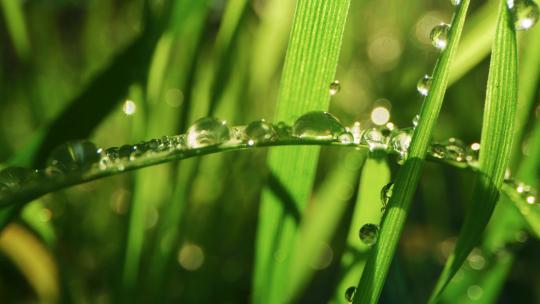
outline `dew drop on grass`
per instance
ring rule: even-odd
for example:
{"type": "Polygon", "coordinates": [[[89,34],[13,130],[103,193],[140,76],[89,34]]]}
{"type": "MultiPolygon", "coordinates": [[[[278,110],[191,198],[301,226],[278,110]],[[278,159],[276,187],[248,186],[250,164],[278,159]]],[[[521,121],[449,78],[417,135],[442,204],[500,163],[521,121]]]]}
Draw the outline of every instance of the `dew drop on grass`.
{"type": "Polygon", "coordinates": [[[391,182],[382,187],[380,195],[381,201],[384,210],[386,208],[392,195],[393,191],[393,182],[391,182]]]}
{"type": "Polygon", "coordinates": [[[356,291],[356,287],[352,286],[348,288],[347,288],[345,292],[345,298],[348,303],[352,303],[354,296],[354,295],[356,291]]]}
{"type": "Polygon", "coordinates": [[[419,116],[418,114],[414,116],[412,122],[413,126],[416,127],[417,127],[420,119],[420,114],[419,116]]]}
{"type": "Polygon", "coordinates": [[[245,129],[245,133],[247,137],[247,141],[248,145],[252,145],[263,142],[267,142],[272,141],[276,139],[277,135],[276,131],[272,125],[264,120],[259,120],[249,123],[245,129]]]}
{"type": "Polygon", "coordinates": [[[285,139],[290,137],[292,132],[292,129],[289,125],[282,121],[281,121],[275,125],[275,129],[277,134],[280,139],[285,139]]]}
{"type": "Polygon", "coordinates": [[[364,131],[362,135],[360,143],[367,145],[371,152],[382,151],[386,150],[388,147],[388,136],[386,136],[381,128],[371,128],[364,131]]]}
{"type": "Polygon", "coordinates": [[[378,236],[379,231],[379,227],[378,226],[374,224],[368,223],[369,224],[364,224],[359,231],[359,236],[361,241],[365,244],[369,246],[370,246],[376,243],[378,236]]]}
{"type": "Polygon", "coordinates": [[[440,50],[444,50],[446,48],[448,41],[448,34],[450,29],[450,25],[448,24],[442,23],[434,27],[430,33],[430,39],[434,47],[440,50]]]}
{"type": "Polygon", "coordinates": [[[432,81],[432,77],[426,74],[417,82],[417,91],[423,96],[427,96],[431,87],[432,81]]]}
{"type": "Polygon", "coordinates": [[[443,144],[445,147],[446,152],[445,150],[446,159],[451,161],[462,162],[466,160],[466,147],[463,142],[459,140],[454,138],[451,138],[443,144]]]}
{"type": "Polygon", "coordinates": [[[347,131],[345,132],[344,132],[338,136],[338,140],[343,144],[350,144],[354,142],[354,138],[353,134],[347,131]]]}
{"type": "Polygon", "coordinates": [[[446,149],[444,145],[438,143],[434,143],[432,144],[431,144],[428,150],[428,154],[434,158],[439,159],[444,159],[446,156],[446,149]]]}
{"type": "Polygon", "coordinates": [[[187,146],[192,149],[218,145],[222,144],[230,139],[230,130],[225,121],[219,120],[215,118],[210,117],[206,117],[198,120],[191,125],[187,132],[187,146]]]}
{"type": "Polygon", "coordinates": [[[30,179],[33,171],[27,168],[12,166],[14,167],[8,167],[0,170],[0,184],[5,186],[5,188],[9,188],[16,187],[26,182],[30,179]]]}
{"type": "Polygon", "coordinates": [[[292,128],[292,135],[297,138],[316,140],[334,140],[338,138],[338,136],[346,131],[342,124],[338,120],[335,116],[327,112],[317,111],[313,111],[305,114],[299,117],[295,122],[292,128]]]}
{"type": "Polygon", "coordinates": [[[533,27],[537,23],[540,14],[538,6],[533,0],[508,0],[507,3],[511,13],[513,20],[515,30],[527,30],[533,27]]]}
{"type": "Polygon", "coordinates": [[[393,133],[390,141],[390,145],[393,150],[398,153],[399,158],[397,162],[401,164],[407,159],[408,151],[411,141],[413,129],[411,128],[406,128],[397,131],[393,133]]]}
{"type": "Polygon", "coordinates": [[[337,94],[341,89],[340,81],[336,80],[332,82],[329,87],[329,92],[331,96],[333,96],[337,94]]]}
{"type": "Polygon", "coordinates": [[[461,4],[461,0],[450,0],[451,4],[454,6],[459,6],[461,4]]]}
{"type": "Polygon", "coordinates": [[[63,144],[55,148],[50,154],[48,158],[46,172],[53,173],[67,172],[88,169],[92,164],[96,163],[99,159],[98,149],[94,143],[87,141],[74,141],[63,144]]]}

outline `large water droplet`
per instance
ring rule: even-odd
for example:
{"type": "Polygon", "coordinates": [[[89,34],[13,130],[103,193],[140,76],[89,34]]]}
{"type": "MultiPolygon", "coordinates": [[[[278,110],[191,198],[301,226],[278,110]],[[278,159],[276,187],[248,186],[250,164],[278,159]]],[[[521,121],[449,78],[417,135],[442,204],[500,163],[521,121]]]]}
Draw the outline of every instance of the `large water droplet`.
{"type": "Polygon", "coordinates": [[[292,135],[299,138],[318,140],[334,140],[338,138],[338,136],[345,132],[345,128],[341,124],[335,116],[327,112],[314,111],[316,112],[310,112],[303,115],[296,120],[292,128],[292,135]]]}
{"type": "Polygon", "coordinates": [[[88,169],[91,165],[95,163],[99,160],[99,156],[96,145],[94,143],[87,141],[74,141],[59,146],[52,151],[48,158],[46,171],[50,173],[67,172],[88,169]]]}
{"type": "Polygon", "coordinates": [[[432,77],[426,74],[417,82],[417,91],[423,96],[427,96],[431,87],[432,81],[432,77]]]}
{"type": "Polygon", "coordinates": [[[3,184],[6,188],[8,187],[10,188],[19,186],[24,183],[31,179],[32,174],[32,170],[26,168],[20,167],[8,167],[0,170],[0,184],[3,184]]]}
{"type": "Polygon", "coordinates": [[[443,51],[446,47],[448,42],[448,34],[450,29],[450,25],[443,23],[440,24],[434,27],[430,33],[430,40],[432,41],[432,45],[438,49],[443,51]]]}
{"type": "Polygon", "coordinates": [[[247,141],[248,145],[253,145],[259,143],[272,141],[276,139],[277,135],[276,131],[272,125],[264,120],[260,120],[249,123],[245,129],[245,134],[247,137],[247,141]]]}
{"type": "Polygon", "coordinates": [[[378,226],[374,224],[368,223],[369,224],[364,224],[359,231],[359,236],[361,241],[365,244],[369,246],[370,246],[376,243],[378,236],[379,228],[378,226]]]}
{"type": "Polygon", "coordinates": [[[215,118],[210,117],[206,117],[198,120],[188,129],[187,134],[187,143],[188,147],[193,149],[222,144],[230,139],[230,130],[225,121],[219,120],[215,118]]]}
{"type": "Polygon", "coordinates": [[[339,92],[341,88],[340,82],[337,80],[336,80],[332,82],[329,87],[329,92],[331,96],[335,95],[335,94],[339,93],[339,92]]]}
{"type": "Polygon", "coordinates": [[[507,3],[509,8],[512,15],[514,26],[516,30],[527,30],[533,27],[537,23],[540,14],[538,6],[534,1],[530,0],[508,0],[507,3]]]}
{"type": "Polygon", "coordinates": [[[388,140],[389,142],[388,136],[385,135],[382,129],[378,128],[372,128],[365,130],[362,134],[361,143],[366,144],[371,152],[382,151],[386,150],[388,147],[388,140]]]}
{"type": "Polygon", "coordinates": [[[413,130],[412,128],[404,128],[406,129],[399,130],[393,133],[390,143],[391,147],[394,151],[398,153],[399,158],[398,162],[401,163],[407,158],[409,146],[410,146],[413,130]]]}
{"type": "Polygon", "coordinates": [[[354,286],[350,286],[352,287],[347,288],[345,292],[345,298],[348,303],[352,303],[356,289],[354,286]]]}

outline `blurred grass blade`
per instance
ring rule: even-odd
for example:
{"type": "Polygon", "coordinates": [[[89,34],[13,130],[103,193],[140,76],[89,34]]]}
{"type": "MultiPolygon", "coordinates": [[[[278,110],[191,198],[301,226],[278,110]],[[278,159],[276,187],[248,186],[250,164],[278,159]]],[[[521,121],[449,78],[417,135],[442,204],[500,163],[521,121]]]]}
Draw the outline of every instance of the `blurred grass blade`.
{"type": "MultiPolygon", "coordinates": [[[[330,98],[329,85],[334,79],[341,46],[342,38],[350,1],[346,0],[299,0],[297,4],[283,71],[275,117],[275,121],[283,121],[291,123],[294,117],[311,110],[327,110],[330,98]]],[[[297,228],[294,220],[286,211],[281,197],[272,192],[271,188],[266,188],[263,192],[261,204],[256,244],[255,263],[252,302],[257,303],[282,303],[287,284],[288,269],[297,228]],[[279,263],[273,258],[276,253],[283,256],[279,263]]],[[[303,210],[307,202],[313,183],[319,150],[315,148],[302,147],[294,149],[281,148],[270,151],[268,159],[271,173],[277,180],[285,188],[299,210],[303,210]]]]}
{"type": "Polygon", "coordinates": [[[396,177],[393,192],[388,205],[388,209],[383,216],[379,239],[372,249],[366,266],[359,283],[353,300],[354,304],[367,303],[376,303],[380,295],[402,231],[421,173],[424,159],[431,139],[431,135],[440,112],[448,82],[451,65],[459,43],[468,7],[470,1],[464,0],[457,8],[451,24],[448,43],[446,48],[441,54],[434,68],[432,86],[429,93],[423,103],[418,124],[413,135],[408,158],[396,177]]]}
{"type": "Polygon", "coordinates": [[[464,32],[453,65],[449,78],[449,85],[451,85],[462,77],[489,55],[494,35],[494,30],[497,20],[497,1],[490,0],[486,3],[468,18],[468,22],[464,29],[464,32]]]}
{"type": "Polygon", "coordinates": [[[345,251],[342,256],[340,264],[340,280],[334,294],[334,303],[342,303],[344,300],[345,291],[350,287],[356,284],[364,269],[368,254],[371,247],[359,241],[359,230],[365,224],[370,223],[379,225],[381,218],[381,209],[383,205],[381,201],[381,189],[390,182],[391,174],[388,164],[384,160],[372,159],[368,159],[363,169],[355,206],[347,239],[347,243],[345,251]]]}
{"type": "Polygon", "coordinates": [[[10,37],[17,56],[23,61],[29,60],[30,50],[30,42],[23,9],[24,2],[11,0],[0,0],[1,7],[7,28],[7,31],[10,37]]]}
{"type": "Polygon", "coordinates": [[[499,197],[499,193],[509,161],[514,132],[515,113],[517,106],[517,55],[516,36],[512,24],[511,17],[506,5],[506,1],[501,1],[496,33],[493,47],[488,81],[481,140],[481,150],[479,160],[479,172],[474,190],[472,203],[469,211],[468,211],[453,253],[447,261],[444,269],[432,294],[430,302],[436,302],[440,294],[480,239],[482,233],[490,218],[496,203],[499,197]]]}
{"type": "Polygon", "coordinates": [[[343,218],[355,189],[360,172],[367,157],[366,152],[353,151],[348,153],[342,162],[328,176],[316,194],[306,211],[306,216],[301,225],[298,238],[296,242],[290,270],[291,278],[286,292],[287,298],[287,303],[293,302],[300,294],[317,268],[312,265],[316,265],[324,253],[324,249],[328,247],[336,230],[343,218]]]}

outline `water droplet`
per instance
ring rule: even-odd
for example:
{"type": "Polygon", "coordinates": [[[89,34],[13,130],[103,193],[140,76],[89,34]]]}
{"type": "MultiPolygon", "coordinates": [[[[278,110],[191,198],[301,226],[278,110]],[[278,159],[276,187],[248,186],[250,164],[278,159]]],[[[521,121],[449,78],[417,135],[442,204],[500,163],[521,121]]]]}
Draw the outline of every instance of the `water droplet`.
{"type": "Polygon", "coordinates": [[[134,147],[130,145],[124,145],[119,148],[119,157],[123,159],[129,159],[131,155],[132,152],[134,152],[134,147]]]}
{"type": "Polygon", "coordinates": [[[469,149],[466,150],[466,160],[470,165],[474,165],[478,162],[479,158],[480,143],[474,143],[472,144],[471,144],[469,149]]]}
{"type": "Polygon", "coordinates": [[[186,138],[184,134],[180,135],[176,135],[171,137],[171,144],[172,148],[179,150],[181,150],[186,148],[186,138]]]}
{"type": "Polygon", "coordinates": [[[96,145],[94,143],[87,141],[74,141],[59,146],[52,151],[48,158],[46,171],[49,173],[57,173],[88,169],[93,164],[97,162],[99,158],[96,145]]]}
{"type": "Polygon", "coordinates": [[[131,100],[126,100],[123,105],[122,109],[125,114],[129,116],[135,114],[136,110],[136,104],[131,100]]]}
{"type": "Polygon", "coordinates": [[[131,154],[130,155],[130,160],[134,160],[139,158],[143,156],[148,151],[148,147],[145,142],[143,142],[133,145],[133,150],[131,154]]]}
{"type": "Polygon", "coordinates": [[[347,288],[345,292],[345,299],[346,299],[348,303],[352,303],[356,289],[354,286],[350,286],[352,287],[347,288]]]}
{"type": "Polygon", "coordinates": [[[418,124],[420,119],[420,115],[416,114],[418,115],[415,115],[412,121],[413,126],[416,127],[417,127],[418,124]]]}
{"type": "Polygon", "coordinates": [[[380,195],[382,205],[382,209],[385,209],[387,206],[392,195],[393,191],[393,182],[391,182],[382,187],[380,195]]]}
{"type": "Polygon", "coordinates": [[[431,87],[432,81],[432,77],[426,74],[417,82],[417,91],[423,96],[427,96],[431,87]]]}
{"type": "Polygon", "coordinates": [[[515,30],[527,30],[533,27],[537,23],[540,14],[538,6],[534,1],[530,0],[508,0],[507,3],[511,13],[513,19],[514,25],[515,30]]]}
{"type": "Polygon", "coordinates": [[[443,144],[445,146],[446,154],[446,159],[452,161],[461,162],[465,161],[466,157],[466,147],[463,142],[459,140],[454,138],[450,138],[448,141],[443,144]]]}
{"type": "Polygon", "coordinates": [[[292,128],[292,135],[299,138],[317,140],[335,140],[341,134],[345,132],[345,128],[341,124],[335,116],[327,112],[317,111],[313,111],[305,114],[299,117],[295,122],[292,128]]]}
{"type": "Polygon", "coordinates": [[[354,142],[354,137],[352,133],[348,132],[343,132],[343,133],[339,135],[338,140],[343,144],[350,144],[354,142]]]}
{"type": "Polygon", "coordinates": [[[336,80],[332,82],[329,87],[329,92],[331,96],[335,95],[340,92],[341,87],[340,82],[337,80],[336,80]]]}
{"type": "Polygon", "coordinates": [[[454,6],[459,6],[461,4],[461,0],[450,0],[451,4],[454,6]]]}
{"type": "Polygon", "coordinates": [[[407,128],[394,132],[390,141],[390,145],[393,150],[398,153],[399,157],[398,163],[403,163],[407,157],[408,151],[411,141],[413,130],[412,128],[407,128]]]}
{"type": "Polygon", "coordinates": [[[446,149],[444,145],[438,143],[434,143],[430,145],[428,152],[428,154],[437,159],[444,159],[446,156],[446,149]]]}
{"type": "Polygon", "coordinates": [[[0,184],[4,185],[6,189],[7,188],[17,187],[31,179],[32,174],[32,170],[27,168],[19,167],[8,167],[0,170],[0,184]]]}
{"type": "Polygon", "coordinates": [[[359,236],[362,242],[367,245],[370,246],[376,243],[378,236],[379,228],[378,226],[374,224],[368,223],[369,224],[364,224],[359,231],[359,236]]]}
{"type": "Polygon", "coordinates": [[[366,144],[371,152],[382,151],[388,149],[388,138],[380,128],[371,128],[366,130],[362,134],[361,143],[366,144]]]}
{"type": "Polygon", "coordinates": [[[187,143],[188,147],[193,149],[217,145],[224,143],[230,139],[230,130],[225,121],[219,120],[215,118],[210,117],[206,117],[198,120],[188,129],[187,134],[187,143]]]}
{"type": "Polygon", "coordinates": [[[448,24],[442,23],[434,27],[430,33],[430,40],[432,41],[432,45],[436,48],[440,50],[444,50],[446,48],[448,41],[448,34],[450,29],[450,25],[448,24]]]}
{"type": "Polygon", "coordinates": [[[276,131],[272,125],[264,120],[260,120],[249,123],[245,129],[245,133],[247,137],[249,146],[259,143],[272,141],[276,139],[277,135],[276,131]]]}
{"type": "Polygon", "coordinates": [[[355,144],[359,144],[361,140],[362,131],[360,122],[356,121],[358,122],[354,122],[354,124],[350,127],[348,129],[353,136],[353,141],[355,144]]]}
{"type": "Polygon", "coordinates": [[[289,138],[291,136],[292,130],[291,126],[287,125],[285,122],[281,121],[275,126],[275,127],[278,137],[279,137],[283,139],[289,138]]]}

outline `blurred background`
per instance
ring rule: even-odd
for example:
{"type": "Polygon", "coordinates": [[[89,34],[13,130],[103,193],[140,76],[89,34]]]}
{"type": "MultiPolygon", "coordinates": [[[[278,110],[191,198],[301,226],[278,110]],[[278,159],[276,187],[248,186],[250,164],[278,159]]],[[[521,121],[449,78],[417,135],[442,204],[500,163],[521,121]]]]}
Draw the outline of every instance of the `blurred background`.
{"type": "MultiPolygon", "coordinates": [[[[40,167],[51,148],[68,140],[88,138],[102,148],[182,133],[198,118],[213,115],[238,125],[262,118],[272,121],[295,3],[289,0],[151,0],[102,0],[77,1],[0,0],[0,163],[40,167]]],[[[148,302],[214,303],[245,303],[250,301],[259,198],[267,175],[265,149],[251,149],[165,164],[94,181],[46,195],[28,205],[0,236],[0,298],[2,303],[66,302],[87,303],[148,302]]],[[[450,23],[452,8],[447,0],[407,2],[385,0],[377,1],[352,1],[337,74],[342,89],[332,97],[330,111],[345,124],[385,124],[388,120],[400,127],[410,127],[423,99],[416,90],[417,80],[431,71],[438,55],[429,38],[432,27],[442,22],[450,23]]],[[[458,233],[466,206],[470,203],[473,173],[439,164],[427,162],[383,297],[382,303],[419,303],[426,300],[458,233]]],[[[469,144],[479,140],[496,4],[473,0],[463,42],[434,136],[437,141],[455,137],[469,144]]],[[[329,237],[296,300],[307,303],[345,302],[340,289],[349,231],[358,231],[352,220],[361,168],[355,168],[354,182],[339,197],[347,206],[329,237]]],[[[508,275],[497,289],[498,303],[536,303],[540,302],[539,243],[520,230],[514,236],[519,246],[512,246],[513,265],[507,269],[508,275]]],[[[352,149],[324,147],[321,152],[313,198],[328,185],[334,185],[333,173],[351,160],[352,149]]],[[[455,303],[481,301],[485,287],[474,277],[449,297],[455,303]]],[[[483,272],[490,267],[490,257],[478,253],[462,272],[483,272]]],[[[399,167],[392,158],[387,168],[380,159],[372,170],[396,171],[399,167]]],[[[540,35],[538,28],[520,37],[525,50],[528,38],[540,35]]],[[[380,188],[365,187],[377,201],[380,188]]],[[[538,104],[538,89],[536,85],[533,104],[538,104]]],[[[379,201],[373,202],[373,210],[380,209],[379,201]]],[[[536,117],[540,111],[530,111],[530,118],[536,117]]]]}

